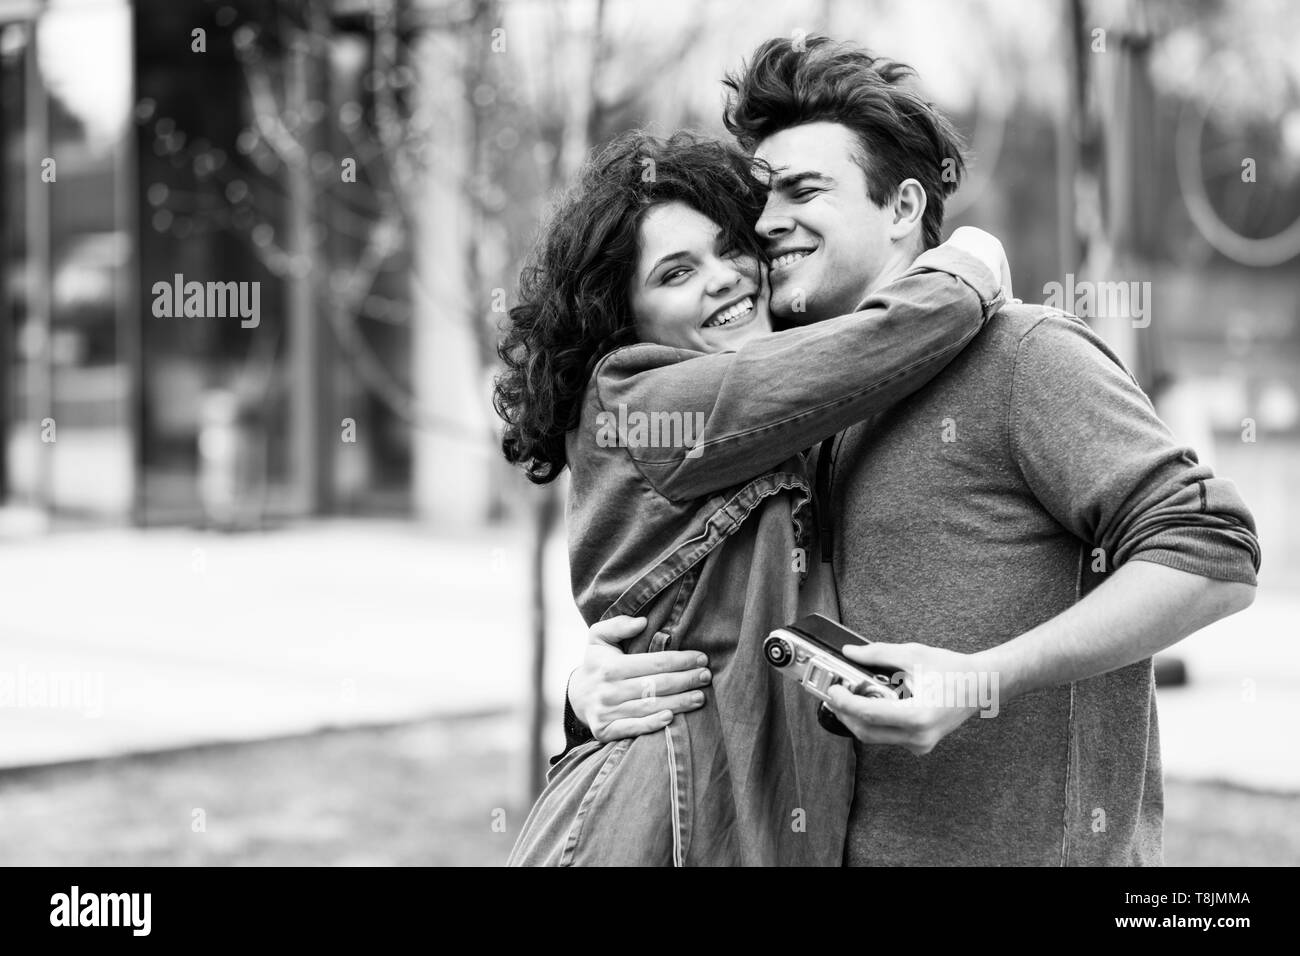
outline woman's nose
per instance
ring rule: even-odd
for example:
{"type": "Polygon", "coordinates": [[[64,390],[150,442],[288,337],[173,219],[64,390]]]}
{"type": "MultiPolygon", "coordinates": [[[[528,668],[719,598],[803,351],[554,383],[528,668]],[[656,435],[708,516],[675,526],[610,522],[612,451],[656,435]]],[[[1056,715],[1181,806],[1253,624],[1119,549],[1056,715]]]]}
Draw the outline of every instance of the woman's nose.
{"type": "Polygon", "coordinates": [[[709,274],[707,289],[709,293],[715,294],[723,293],[733,288],[742,281],[743,275],[733,259],[716,259],[709,274]]]}

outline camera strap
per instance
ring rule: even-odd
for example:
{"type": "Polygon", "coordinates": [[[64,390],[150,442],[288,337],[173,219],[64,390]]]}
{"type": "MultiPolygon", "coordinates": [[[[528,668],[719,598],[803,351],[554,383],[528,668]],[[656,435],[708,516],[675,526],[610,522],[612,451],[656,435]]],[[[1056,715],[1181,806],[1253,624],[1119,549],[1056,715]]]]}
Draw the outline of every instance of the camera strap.
{"type": "Polygon", "coordinates": [[[833,554],[831,493],[832,485],[833,446],[837,436],[833,435],[822,442],[819,449],[815,480],[814,503],[819,535],[821,560],[824,563],[831,563],[833,554]]]}

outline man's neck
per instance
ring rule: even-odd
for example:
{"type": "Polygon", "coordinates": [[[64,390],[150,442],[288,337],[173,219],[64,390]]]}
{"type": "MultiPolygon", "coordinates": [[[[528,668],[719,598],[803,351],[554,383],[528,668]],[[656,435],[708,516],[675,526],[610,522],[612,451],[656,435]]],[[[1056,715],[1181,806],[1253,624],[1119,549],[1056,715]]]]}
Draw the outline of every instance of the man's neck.
{"type": "Polygon", "coordinates": [[[915,250],[909,249],[888,260],[883,268],[878,271],[864,291],[863,298],[873,294],[907,272],[911,267],[919,253],[915,250]]]}

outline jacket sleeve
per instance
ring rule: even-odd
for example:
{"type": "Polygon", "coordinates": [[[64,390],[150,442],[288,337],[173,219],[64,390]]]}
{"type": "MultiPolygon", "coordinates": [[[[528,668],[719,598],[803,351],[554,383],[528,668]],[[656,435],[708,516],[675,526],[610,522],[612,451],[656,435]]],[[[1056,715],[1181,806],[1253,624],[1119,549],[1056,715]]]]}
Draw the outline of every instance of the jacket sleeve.
{"type": "Polygon", "coordinates": [[[1178,443],[1120,361],[1084,323],[1071,317],[1049,314],[1020,339],[1015,359],[1008,413],[1010,447],[1022,474],[1037,498],[1056,519],[1078,537],[1102,549],[1109,571],[1131,560],[1146,560],[1213,579],[1254,584],[1261,557],[1254,521],[1234,484],[1198,462],[1195,451],[1178,443]]]}
{"type": "Polygon", "coordinates": [[[572,707],[566,682],[564,706],[563,727],[565,735],[565,747],[560,753],[550,757],[548,765],[553,766],[567,754],[572,749],[582,744],[595,739],[590,729],[580,721],[572,707]]]}
{"type": "Polygon", "coordinates": [[[596,370],[599,419],[626,432],[618,442],[657,491],[673,501],[701,497],[752,478],[848,426],[880,412],[926,384],[953,359],[1003,303],[999,282],[979,260],[960,250],[942,246],[922,254],[907,273],[865,299],[856,313],[758,338],[735,351],[709,354],[654,345],[636,345],[611,353],[596,370]],[[692,429],[691,442],[638,441],[623,424],[640,414],[642,423],[658,414],[663,422],[692,429]]]}

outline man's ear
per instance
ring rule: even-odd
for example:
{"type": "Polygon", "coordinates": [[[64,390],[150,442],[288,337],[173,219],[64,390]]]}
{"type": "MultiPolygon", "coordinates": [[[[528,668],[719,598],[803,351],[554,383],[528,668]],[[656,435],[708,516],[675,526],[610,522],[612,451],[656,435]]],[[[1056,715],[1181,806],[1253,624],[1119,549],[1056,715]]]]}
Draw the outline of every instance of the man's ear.
{"type": "Polygon", "coordinates": [[[927,196],[925,190],[917,180],[909,178],[904,180],[898,187],[892,205],[892,221],[887,232],[891,241],[902,241],[915,234],[919,234],[927,202],[927,196]]]}

